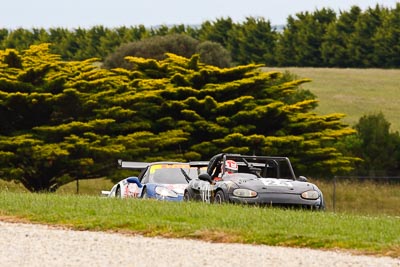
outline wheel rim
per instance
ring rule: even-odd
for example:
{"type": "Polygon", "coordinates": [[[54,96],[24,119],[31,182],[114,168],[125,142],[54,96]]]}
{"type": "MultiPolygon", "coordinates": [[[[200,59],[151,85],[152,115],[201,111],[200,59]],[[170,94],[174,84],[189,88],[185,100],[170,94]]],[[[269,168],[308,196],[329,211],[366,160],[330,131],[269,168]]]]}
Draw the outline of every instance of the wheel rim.
{"type": "Polygon", "coordinates": [[[217,193],[215,197],[215,201],[213,201],[217,204],[221,204],[223,202],[222,197],[220,194],[221,193],[217,193]]]}

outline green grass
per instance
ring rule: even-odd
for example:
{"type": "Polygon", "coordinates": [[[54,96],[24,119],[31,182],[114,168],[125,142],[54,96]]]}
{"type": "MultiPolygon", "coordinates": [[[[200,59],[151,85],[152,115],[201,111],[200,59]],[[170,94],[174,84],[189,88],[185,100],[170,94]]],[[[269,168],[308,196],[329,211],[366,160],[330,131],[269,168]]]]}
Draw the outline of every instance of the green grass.
{"type": "Polygon", "coordinates": [[[147,236],[157,236],[198,239],[219,242],[237,242],[251,244],[260,244],[323,249],[340,249],[354,251],[358,253],[395,256],[400,257],[400,218],[395,216],[368,216],[297,210],[290,210],[232,205],[210,205],[202,203],[186,202],[175,203],[150,200],[102,198],[98,196],[16,193],[2,191],[0,195],[0,217],[10,219],[26,220],[33,222],[67,226],[73,229],[103,231],[112,231],[141,234],[147,236]]]}
{"type": "Polygon", "coordinates": [[[300,78],[310,78],[312,82],[304,84],[303,88],[309,90],[316,95],[319,102],[319,106],[316,110],[317,113],[322,115],[334,113],[343,113],[347,115],[342,121],[351,126],[355,125],[361,116],[382,112],[387,120],[391,123],[391,131],[400,131],[400,104],[398,106],[400,89],[400,69],[350,69],[328,68],[298,68],[294,67],[286,68],[275,68],[269,67],[264,70],[288,71],[296,75],[300,78]]]}
{"type": "Polygon", "coordinates": [[[99,179],[79,180],[78,183],[75,181],[62,186],[57,190],[57,194],[70,194],[91,195],[100,195],[101,190],[109,190],[112,188],[113,184],[109,179],[101,178],[99,179]]]}
{"type": "Polygon", "coordinates": [[[0,179],[0,191],[13,192],[28,192],[28,191],[21,183],[17,183],[13,181],[10,182],[6,181],[0,179]]]}
{"type": "MultiPolygon", "coordinates": [[[[78,182],[74,181],[60,187],[55,193],[63,195],[65,194],[70,195],[74,194],[81,195],[91,195],[96,196],[101,194],[101,190],[110,190],[113,184],[109,179],[102,178],[97,179],[91,179],[79,180],[78,182]]],[[[9,182],[0,179],[0,191],[21,192],[29,192],[21,183],[16,183],[13,181],[9,182]]]]}
{"type": "MultiPolygon", "coordinates": [[[[334,185],[332,180],[323,180],[319,179],[311,182],[315,183],[324,193],[327,210],[333,212],[339,212],[356,214],[361,215],[391,215],[395,216],[400,214],[400,183],[393,183],[389,184],[384,182],[379,183],[370,181],[360,182],[349,180],[340,180],[336,182],[335,207],[333,202],[334,196],[334,185]]],[[[92,180],[83,180],[79,181],[79,195],[84,195],[99,196],[102,190],[109,190],[113,185],[111,181],[106,179],[94,179],[92,180]]],[[[72,182],[59,188],[56,194],[69,195],[77,194],[76,182],[72,182]]],[[[0,180],[0,190],[2,183],[0,180]]]]}
{"type": "Polygon", "coordinates": [[[339,249],[354,250],[359,253],[396,256],[400,257],[400,204],[400,184],[375,183],[370,181],[362,182],[342,180],[337,182],[335,210],[333,210],[333,182],[322,180],[310,181],[317,184],[324,193],[327,208],[326,212],[301,211],[231,205],[216,206],[199,203],[167,203],[155,201],[126,199],[111,199],[99,197],[101,189],[111,189],[112,183],[107,179],[79,180],[79,194],[77,194],[76,182],[64,185],[55,194],[34,194],[26,192],[21,185],[0,180],[0,217],[13,220],[24,220],[41,223],[63,225],[77,229],[138,233],[149,236],[181,237],[222,242],[233,242],[327,249],[339,249]]]}
{"type": "MultiPolygon", "coordinates": [[[[309,180],[320,188],[324,194],[327,211],[331,212],[357,214],[358,215],[386,215],[395,216],[400,214],[400,183],[373,182],[371,181],[360,182],[349,180],[340,180],[336,182],[335,204],[334,201],[334,185],[332,180],[319,180],[309,180]]],[[[75,181],[60,187],[55,194],[62,195],[73,195],[96,196],[100,195],[101,190],[110,190],[113,184],[110,180],[104,179],[93,179],[89,180],[79,180],[79,191],[75,181]]],[[[0,191],[17,192],[28,192],[20,185],[13,182],[6,182],[0,179],[0,191]]]]}

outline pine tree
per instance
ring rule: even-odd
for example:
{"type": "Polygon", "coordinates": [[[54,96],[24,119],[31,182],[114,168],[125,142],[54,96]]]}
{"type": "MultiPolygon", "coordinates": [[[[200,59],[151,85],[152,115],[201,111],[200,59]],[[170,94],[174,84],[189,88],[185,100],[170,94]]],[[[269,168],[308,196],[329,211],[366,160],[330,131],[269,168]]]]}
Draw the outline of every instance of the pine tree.
{"type": "Polygon", "coordinates": [[[287,80],[280,72],[263,72],[260,65],[253,64],[228,68],[220,68],[202,63],[197,55],[187,58],[172,54],[161,60],[127,57],[133,68],[129,69],[118,68],[109,70],[99,68],[95,58],[81,61],[64,62],[59,55],[49,53],[49,44],[41,44],[20,52],[13,50],[0,51],[0,175],[2,179],[19,181],[31,191],[55,190],[60,186],[76,179],[86,179],[108,176],[115,172],[117,159],[146,161],[167,160],[187,161],[192,160],[207,160],[216,153],[225,152],[289,156],[303,173],[331,175],[336,172],[350,170],[355,159],[343,155],[332,145],[338,140],[355,132],[340,121],[344,114],[334,114],[319,116],[312,112],[316,105],[317,100],[298,93],[299,86],[309,80],[287,80]]]}

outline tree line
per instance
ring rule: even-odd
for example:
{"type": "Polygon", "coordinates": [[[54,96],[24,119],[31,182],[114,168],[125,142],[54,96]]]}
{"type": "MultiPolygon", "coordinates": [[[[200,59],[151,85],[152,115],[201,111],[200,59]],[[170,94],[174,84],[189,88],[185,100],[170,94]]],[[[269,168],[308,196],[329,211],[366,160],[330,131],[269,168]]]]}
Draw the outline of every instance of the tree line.
{"type": "Polygon", "coordinates": [[[102,62],[124,44],[144,40],[150,37],[174,34],[184,34],[200,42],[212,42],[220,45],[227,50],[232,61],[232,65],[240,65],[252,63],[263,64],[270,66],[311,66],[316,67],[399,68],[400,61],[400,2],[393,8],[387,8],[379,5],[362,10],[357,6],[353,6],[348,10],[344,10],[337,13],[331,9],[325,8],[311,12],[301,12],[287,18],[287,23],[282,30],[274,26],[267,20],[261,17],[248,17],[243,23],[237,23],[228,17],[204,22],[198,26],[175,25],[171,26],[162,25],[155,27],[147,28],[142,25],[129,27],[107,28],[103,26],[95,26],[89,29],[78,28],[71,30],[63,28],[55,28],[45,29],[41,28],[9,30],[0,28],[0,49],[14,48],[20,51],[34,44],[49,43],[56,44],[50,48],[52,53],[61,55],[62,59],[69,61],[74,60],[84,60],[88,58],[99,58],[102,62]]]}

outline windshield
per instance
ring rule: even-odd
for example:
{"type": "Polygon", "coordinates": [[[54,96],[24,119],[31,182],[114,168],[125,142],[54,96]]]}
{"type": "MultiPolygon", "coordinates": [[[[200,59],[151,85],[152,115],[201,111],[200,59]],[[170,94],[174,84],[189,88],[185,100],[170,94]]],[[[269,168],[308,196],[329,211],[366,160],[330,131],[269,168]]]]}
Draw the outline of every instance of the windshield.
{"type": "Polygon", "coordinates": [[[291,167],[287,161],[283,160],[270,160],[266,162],[264,170],[261,172],[261,176],[264,177],[270,178],[287,179],[294,179],[294,178],[291,171],[291,167]]]}
{"type": "Polygon", "coordinates": [[[184,184],[188,183],[187,178],[194,179],[198,177],[199,173],[199,169],[195,167],[190,167],[187,165],[180,165],[164,167],[159,165],[152,166],[149,183],[168,184],[184,184]],[[189,177],[185,177],[185,173],[187,176],[189,177]]]}

